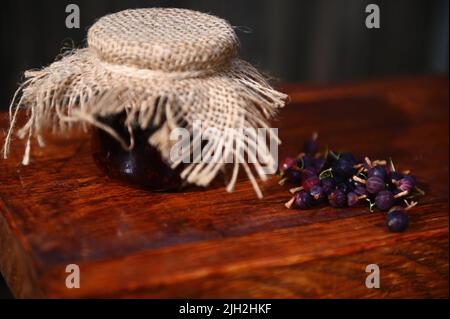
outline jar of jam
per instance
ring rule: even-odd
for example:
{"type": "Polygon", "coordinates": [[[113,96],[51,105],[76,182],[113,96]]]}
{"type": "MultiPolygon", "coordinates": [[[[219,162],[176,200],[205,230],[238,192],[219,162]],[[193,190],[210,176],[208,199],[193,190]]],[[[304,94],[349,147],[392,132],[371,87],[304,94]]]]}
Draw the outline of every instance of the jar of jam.
{"type": "MultiPolygon", "coordinates": [[[[184,186],[184,182],[180,177],[180,173],[183,167],[180,164],[176,169],[172,169],[167,161],[163,159],[160,152],[154,147],[149,144],[148,140],[151,134],[155,132],[156,128],[148,128],[143,130],[137,125],[133,126],[134,147],[130,150],[124,149],[120,143],[108,133],[101,129],[93,127],[91,140],[92,154],[96,164],[105,174],[112,178],[130,185],[155,191],[175,191],[179,190],[184,186]]],[[[128,141],[130,137],[127,127],[124,123],[126,118],[125,112],[120,114],[107,117],[98,118],[102,123],[112,128],[122,137],[124,141],[128,141]]]]}
{"type": "MultiPolygon", "coordinates": [[[[263,75],[238,55],[239,41],[233,27],[225,19],[192,10],[172,8],[144,8],[126,10],[101,17],[90,28],[87,35],[87,47],[74,50],[43,69],[26,71],[25,79],[13,97],[10,127],[5,138],[3,156],[7,157],[10,144],[15,131],[14,125],[20,110],[26,111],[29,119],[18,133],[27,140],[22,164],[29,165],[32,141],[35,137],[42,144],[41,135],[44,129],[50,128],[57,132],[59,128],[66,128],[68,123],[96,124],[93,120],[99,121],[119,134],[124,141],[130,141],[129,128],[125,123],[128,111],[139,114],[136,125],[132,127],[133,146],[128,150],[108,133],[95,126],[92,135],[92,148],[93,156],[100,169],[111,177],[132,185],[156,191],[168,191],[179,190],[188,180],[191,185],[208,187],[229,165],[233,165],[232,175],[227,184],[227,190],[232,192],[238,176],[242,147],[247,139],[239,133],[229,130],[270,129],[268,121],[277,114],[277,110],[285,105],[287,95],[272,88],[263,75]],[[197,162],[198,156],[192,154],[191,162],[179,165],[173,170],[162,155],[171,151],[170,135],[154,126],[161,124],[168,128],[182,127],[193,133],[196,119],[201,121],[201,127],[205,129],[205,140],[209,140],[208,134],[216,139],[205,155],[221,154],[211,147],[228,146],[226,157],[233,159],[233,164],[223,161],[213,163],[197,162]],[[148,144],[150,136],[157,148],[148,144]],[[186,170],[186,176],[179,177],[182,170],[186,170]],[[108,117],[103,114],[117,114],[108,117]]],[[[256,181],[256,177],[267,178],[264,170],[258,168],[258,163],[248,163],[256,166],[255,170],[250,169],[246,163],[245,171],[258,197],[263,197],[256,181]]],[[[264,152],[256,157],[263,163],[274,162],[271,152],[264,152]]],[[[259,137],[252,133],[250,137],[252,146],[258,144],[259,137]]]]}

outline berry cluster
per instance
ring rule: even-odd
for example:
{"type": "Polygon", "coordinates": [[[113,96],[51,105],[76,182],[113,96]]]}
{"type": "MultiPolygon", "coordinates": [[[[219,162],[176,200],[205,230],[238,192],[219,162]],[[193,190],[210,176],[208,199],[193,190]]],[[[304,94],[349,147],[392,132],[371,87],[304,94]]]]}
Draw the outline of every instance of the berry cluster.
{"type": "Polygon", "coordinates": [[[360,203],[367,203],[371,212],[376,208],[382,211],[387,211],[386,224],[391,231],[398,232],[405,230],[409,222],[406,211],[418,204],[413,200],[415,196],[425,194],[422,190],[416,186],[416,182],[413,176],[407,171],[400,172],[396,170],[393,161],[377,160],[372,161],[366,156],[363,161],[357,161],[352,154],[347,152],[337,153],[327,149],[324,153],[320,153],[317,141],[317,132],[304,145],[303,151],[295,158],[289,157],[284,160],[280,166],[281,184],[288,182],[299,186],[289,189],[294,196],[284,205],[289,208],[307,209],[313,206],[326,203],[335,208],[352,207],[360,203]],[[406,204],[405,208],[399,205],[402,204],[406,204]]]}

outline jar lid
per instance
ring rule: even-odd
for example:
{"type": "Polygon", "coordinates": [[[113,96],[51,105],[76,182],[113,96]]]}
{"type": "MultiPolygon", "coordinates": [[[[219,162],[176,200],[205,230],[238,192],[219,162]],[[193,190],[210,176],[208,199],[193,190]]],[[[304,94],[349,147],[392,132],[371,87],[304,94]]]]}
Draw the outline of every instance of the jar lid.
{"type": "Polygon", "coordinates": [[[217,67],[227,62],[236,54],[238,47],[238,40],[232,27],[227,21],[214,16],[186,9],[166,8],[148,8],[127,10],[105,16],[99,19],[88,31],[88,45],[97,55],[101,59],[109,63],[133,66],[154,70],[169,71],[179,71],[202,70],[217,67]]]}

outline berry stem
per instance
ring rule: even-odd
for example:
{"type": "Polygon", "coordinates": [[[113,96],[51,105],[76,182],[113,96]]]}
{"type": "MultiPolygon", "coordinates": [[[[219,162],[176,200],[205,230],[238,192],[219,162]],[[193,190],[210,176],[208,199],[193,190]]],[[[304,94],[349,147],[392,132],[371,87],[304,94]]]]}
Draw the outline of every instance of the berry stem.
{"type": "Polygon", "coordinates": [[[293,196],[289,201],[285,203],[285,207],[289,209],[291,209],[293,204],[295,200],[295,196],[293,196]]]}
{"type": "Polygon", "coordinates": [[[405,202],[407,206],[406,206],[405,210],[409,210],[414,207],[419,203],[415,201],[411,201],[410,204],[405,198],[404,202],[405,202]]]}
{"type": "Polygon", "coordinates": [[[375,206],[375,202],[374,204],[369,198],[366,198],[366,200],[369,204],[369,208],[370,212],[373,212],[373,207],[375,206]]]}
{"type": "Polygon", "coordinates": [[[366,184],[367,182],[367,181],[355,175],[354,177],[353,175],[353,180],[354,180],[363,184],[366,184]]]}
{"type": "Polygon", "coordinates": [[[389,164],[391,168],[391,171],[394,172],[396,171],[396,169],[393,161],[391,157],[389,157],[389,164]]]}
{"type": "Polygon", "coordinates": [[[339,160],[340,156],[340,154],[338,154],[334,153],[331,149],[329,152],[336,160],[339,160]]]}
{"type": "Polygon", "coordinates": [[[333,177],[332,168],[329,168],[323,171],[319,174],[319,178],[320,180],[324,179],[328,177],[333,177]]]}
{"type": "Polygon", "coordinates": [[[415,185],[415,189],[420,195],[424,196],[425,195],[425,191],[416,186],[415,185]]]}
{"type": "Polygon", "coordinates": [[[304,154],[306,153],[303,152],[299,153],[296,157],[296,159],[299,159],[304,157],[306,155],[304,154]]]}
{"type": "Polygon", "coordinates": [[[384,160],[374,160],[372,163],[373,166],[379,165],[382,166],[386,165],[388,163],[384,160]]]}
{"type": "Polygon", "coordinates": [[[292,188],[288,191],[290,191],[290,193],[294,194],[299,191],[303,190],[303,186],[301,186],[299,187],[292,188]]]}
{"type": "Polygon", "coordinates": [[[403,191],[395,195],[394,198],[399,198],[401,197],[409,194],[409,192],[405,190],[406,191],[403,191]]]}
{"type": "Polygon", "coordinates": [[[305,168],[304,167],[304,161],[303,156],[298,158],[301,162],[300,170],[301,169],[305,168]]]}
{"type": "Polygon", "coordinates": [[[366,156],[364,159],[364,160],[367,164],[369,168],[372,168],[372,163],[368,157],[366,156]]]}
{"type": "Polygon", "coordinates": [[[358,172],[357,175],[361,175],[364,179],[365,180],[367,180],[367,176],[362,172],[358,172]]]}

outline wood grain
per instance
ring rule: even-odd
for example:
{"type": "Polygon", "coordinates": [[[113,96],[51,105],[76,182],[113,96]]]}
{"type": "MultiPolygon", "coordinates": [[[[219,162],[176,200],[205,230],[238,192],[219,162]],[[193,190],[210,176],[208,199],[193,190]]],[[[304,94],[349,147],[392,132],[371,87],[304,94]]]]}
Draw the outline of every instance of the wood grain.
{"type": "MultiPolygon", "coordinates": [[[[337,210],[325,206],[305,211],[284,209],[283,203],[289,198],[288,187],[280,187],[274,177],[263,185],[264,200],[257,200],[248,181],[240,180],[234,193],[227,194],[221,185],[178,193],[152,193],[122,185],[101,174],[91,158],[89,140],[83,134],[73,134],[69,139],[51,138],[46,148],[34,147],[32,163],[26,167],[19,165],[24,143],[15,140],[13,156],[0,162],[0,263],[1,271],[16,297],[184,297],[331,298],[341,297],[358,298],[448,298],[448,77],[425,76],[393,78],[360,83],[318,87],[310,85],[285,85],[282,89],[291,95],[291,102],[274,122],[283,141],[279,157],[297,153],[302,142],[317,130],[323,143],[337,149],[377,158],[393,157],[400,168],[412,170],[428,193],[411,213],[411,226],[405,233],[389,233],[384,226],[384,214],[370,212],[364,207],[337,210]],[[74,263],[81,268],[81,289],[67,289],[65,285],[65,266],[74,263]],[[381,289],[367,289],[365,266],[377,263],[381,270],[381,289]]],[[[2,114],[0,124],[5,129],[7,114],[2,114]]]]}

